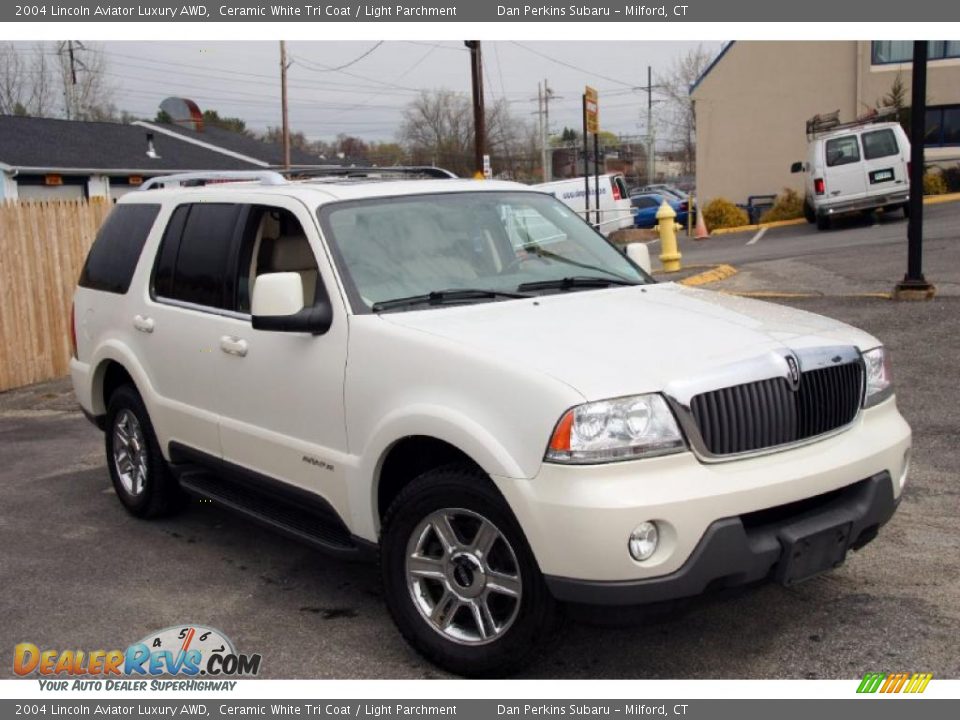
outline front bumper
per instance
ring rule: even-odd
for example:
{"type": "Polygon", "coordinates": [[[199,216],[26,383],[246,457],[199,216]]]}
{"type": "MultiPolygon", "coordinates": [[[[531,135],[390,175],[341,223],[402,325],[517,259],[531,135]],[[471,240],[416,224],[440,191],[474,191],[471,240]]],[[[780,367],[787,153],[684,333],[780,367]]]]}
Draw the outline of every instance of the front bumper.
{"type": "MultiPolygon", "coordinates": [[[[637,461],[587,466],[569,466],[545,463],[534,479],[494,478],[521,525],[542,573],[557,596],[582,602],[641,602],[698,593],[714,579],[740,574],[746,579],[765,576],[776,563],[767,534],[732,540],[745,516],[817,498],[865,481],[888,488],[889,493],[874,492],[879,505],[862,516],[879,519],[899,498],[905,477],[911,440],[910,430],[891,399],[863,411],[846,431],[811,444],[763,456],[718,463],[701,463],[691,452],[637,461]],[[650,559],[638,563],[628,553],[628,537],[641,521],[655,521],[660,531],[660,544],[650,559]],[[692,583],[691,563],[717,563],[720,556],[726,558],[713,578],[692,583]],[[621,586],[651,587],[657,582],[669,584],[682,576],[691,577],[667,591],[624,591],[621,586]],[[591,588],[587,594],[571,590],[575,585],[591,588]],[[751,558],[758,547],[762,551],[756,565],[751,558]],[[706,553],[707,560],[697,561],[695,557],[706,553]],[[722,539],[708,542],[708,535],[722,539]]],[[[849,545],[857,543],[863,532],[850,533],[849,545]]],[[[890,515],[865,525],[860,530],[887,520],[890,515]]]]}
{"type": "Polygon", "coordinates": [[[639,605],[699,595],[709,588],[728,588],[774,577],[785,584],[793,584],[788,574],[788,554],[796,538],[809,537],[839,527],[844,527],[842,554],[848,549],[859,549],[876,537],[877,531],[893,515],[899,500],[894,498],[889,473],[883,472],[846,488],[808,501],[810,507],[805,509],[802,502],[772,511],[761,511],[741,517],[725,518],[711,524],[688,560],[680,569],[666,576],[628,582],[599,582],[547,576],[545,581],[555,598],[564,602],[606,605],[639,605]]]}

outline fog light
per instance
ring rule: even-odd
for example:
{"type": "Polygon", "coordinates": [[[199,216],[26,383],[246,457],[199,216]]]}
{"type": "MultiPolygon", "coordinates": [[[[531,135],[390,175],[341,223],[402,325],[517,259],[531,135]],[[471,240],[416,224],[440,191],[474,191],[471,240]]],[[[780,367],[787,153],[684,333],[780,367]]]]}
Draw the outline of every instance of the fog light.
{"type": "Polygon", "coordinates": [[[631,556],[638,561],[643,561],[648,559],[653,555],[657,548],[659,539],[657,527],[654,522],[646,521],[637,526],[630,535],[628,546],[631,556]]]}

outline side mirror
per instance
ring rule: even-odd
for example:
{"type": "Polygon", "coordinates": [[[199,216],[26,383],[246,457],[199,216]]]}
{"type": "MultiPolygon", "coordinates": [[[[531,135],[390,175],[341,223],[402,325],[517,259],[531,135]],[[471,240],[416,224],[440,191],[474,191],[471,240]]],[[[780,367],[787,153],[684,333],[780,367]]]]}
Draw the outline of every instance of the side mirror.
{"type": "Polygon", "coordinates": [[[804,163],[800,162],[795,162],[791,165],[790,172],[795,173],[803,172],[804,168],[804,163]]]}
{"type": "Polygon", "coordinates": [[[647,273],[652,273],[652,270],[649,250],[646,244],[638,242],[627,244],[626,251],[626,256],[647,273]]]}
{"type": "Polygon", "coordinates": [[[332,323],[332,308],[325,294],[318,296],[317,301],[313,306],[305,308],[301,275],[295,272],[279,272],[260,275],[255,280],[251,305],[251,325],[256,330],[321,334],[328,331],[332,323]]]}

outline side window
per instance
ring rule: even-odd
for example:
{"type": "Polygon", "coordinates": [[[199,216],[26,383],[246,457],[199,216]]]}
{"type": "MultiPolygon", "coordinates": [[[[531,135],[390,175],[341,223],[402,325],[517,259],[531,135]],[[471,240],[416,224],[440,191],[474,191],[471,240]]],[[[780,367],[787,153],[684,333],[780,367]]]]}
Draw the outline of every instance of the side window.
{"type": "Polygon", "coordinates": [[[899,151],[895,135],[892,129],[888,128],[880,130],[863,133],[862,140],[865,160],[870,160],[890,156],[897,155],[899,151]]]}
{"type": "Polygon", "coordinates": [[[295,215],[286,209],[266,206],[254,206],[247,217],[240,246],[236,283],[236,310],[249,314],[256,278],[260,275],[277,272],[295,272],[299,274],[302,282],[305,307],[313,305],[319,293],[324,293],[320,280],[317,261],[303,228],[295,215]]]}
{"type": "Polygon", "coordinates": [[[154,291],[159,296],[208,307],[233,309],[232,278],[228,278],[236,226],[243,206],[232,204],[211,203],[207,204],[195,204],[178,208],[172,216],[163,240],[154,277],[154,291]]]}
{"type": "Polygon", "coordinates": [[[78,283],[82,287],[125,295],[127,291],[147,237],[161,208],[155,204],[121,204],[114,208],[98,233],[88,255],[78,283]]]}
{"type": "Polygon", "coordinates": [[[860,161],[859,145],[856,136],[852,135],[827,140],[826,145],[826,163],[828,167],[840,166],[860,161]]]}

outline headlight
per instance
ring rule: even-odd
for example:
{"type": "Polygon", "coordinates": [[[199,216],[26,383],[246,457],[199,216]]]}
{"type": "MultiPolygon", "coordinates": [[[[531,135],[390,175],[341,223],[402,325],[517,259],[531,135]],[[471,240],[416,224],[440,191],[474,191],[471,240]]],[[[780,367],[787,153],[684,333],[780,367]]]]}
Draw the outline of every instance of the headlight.
{"type": "Polygon", "coordinates": [[[571,464],[601,463],[683,451],[685,444],[675,419],[662,396],[658,394],[648,394],[580,405],[566,412],[556,426],[545,456],[546,461],[571,464]]]}
{"type": "Polygon", "coordinates": [[[893,394],[892,377],[888,354],[882,346],[862,353],[866,371],[866,386],[864,400],[864,407],[870,407],[883,401],[893,394]]]}

